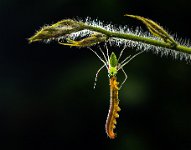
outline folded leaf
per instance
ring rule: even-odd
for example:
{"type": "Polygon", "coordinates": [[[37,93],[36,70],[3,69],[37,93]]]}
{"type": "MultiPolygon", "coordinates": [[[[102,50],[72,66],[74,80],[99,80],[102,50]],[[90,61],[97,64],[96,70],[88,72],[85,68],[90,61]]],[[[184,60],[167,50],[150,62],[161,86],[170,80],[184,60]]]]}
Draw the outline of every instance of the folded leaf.
{"type": "Polygon", "coordinates": [[[164,40],[164,42],[168,43],[174,46],[178,45],[177,44],[177,43],[161,26],[155,22],[151,20],[140,16],[134,15],[130,15],[126,14],[125,16],[131,17],[139,20],[143,22],[147,27],[150,32],[155,36],[159,37],[164,40]]]}
{"type": "Polygon", "coordinates": [[[80,22],[70,19],[65,19],[67,20],[63,20],[49,26],[42,27],[39,31],[37,31],[35,35],[28,39],[30,43],[38,41],[47,40],[55,39],[66,35],[68,34],[82,30],[83,24],[84,23],[80,22]]]}
{"type": "Polygon", "coordinates": [[[77,41],[69,39],[67,39],[67,41],[68,43],[59,42],[59,44],[71,46],[80,47],[88,47],[92,46],[96,44],[98,44],[102,42],[104,42],[108,39],[106,35],[99,33],[95,33],[90,36],[86,38],[84,38],[81,40],[77,41]]]}

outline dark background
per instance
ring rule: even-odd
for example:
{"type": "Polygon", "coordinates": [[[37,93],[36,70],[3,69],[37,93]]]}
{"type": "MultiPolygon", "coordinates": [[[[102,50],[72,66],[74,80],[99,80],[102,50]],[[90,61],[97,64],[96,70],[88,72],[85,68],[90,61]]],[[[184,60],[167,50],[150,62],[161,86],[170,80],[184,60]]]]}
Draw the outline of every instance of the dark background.
{"type": "MultiPolygon", "coordinates": [[[[106,70],[102,71],[99,76],[96,89],[93,91],[93,86],[95,74],[98,69],[102,64],[86,47],[82,49],[65,47],[54,43],[47,44],[41,43],[28,44],[27,38],[31,36],[41,27],[46,24],[50,24],[66,18],[84,18],[88,16],[110,23],[125,25],[127,24],[134,29],[138,25],[144,26],[138,21],[123,16],[125,13],[139,15],[150,18],[158,22],[167,29],[171,33],[177,33],[179,37],[187,39],[191,38],[190,19],[191,15],[190,10],[191,1],[187,0],[101,0],[94,1],[86,0],[33,0],[29,1],[23,0],[0,0],[0,75],[0,149],[5,150],[9,149],[13,150],[46,150],[77,149],[146,150],[162,150],[166,148],[170,149],[191,150],[191,103],[190,99],[191,95],[191,65],[180,61],[174,60],[170,57],[162,57],[147,53],[141,55],[124,68],[129,77],[119,94],[121,111],[116,130],[118,137],[114,140],[110,140],[105,133],[104,126],[107,115],[109,104],[109,90],[108,79],[106,70]]],[[[119,81],[123,79],[123,75],[119,75],[119,81]]],[[[120,49],[115,48],[117,53],[120,49]]]]}

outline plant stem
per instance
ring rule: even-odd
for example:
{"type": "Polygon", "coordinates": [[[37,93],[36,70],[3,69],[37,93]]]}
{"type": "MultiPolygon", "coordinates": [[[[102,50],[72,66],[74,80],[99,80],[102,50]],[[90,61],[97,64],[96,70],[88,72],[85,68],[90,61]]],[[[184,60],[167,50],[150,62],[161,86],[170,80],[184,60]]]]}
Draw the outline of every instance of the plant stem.
{"type": "Polygon", "coordinates": [[[191,54],[191,47],[183,46],[185,45],[176,45],[174,46],[168,43],[161,41],[156,40],[146,37],[139,36],[131,34],[126,33],[122,33],[109,31],[105,29],[98,27],[87,25],[84,24],[84,29],[88,29],[92,31],[96,31],[100,33],[104,34],[109,37],[114,37],[124,39],[135,41],[141,42],[152,45],[162,47],[171,49],[182,52],[191,54]]]}

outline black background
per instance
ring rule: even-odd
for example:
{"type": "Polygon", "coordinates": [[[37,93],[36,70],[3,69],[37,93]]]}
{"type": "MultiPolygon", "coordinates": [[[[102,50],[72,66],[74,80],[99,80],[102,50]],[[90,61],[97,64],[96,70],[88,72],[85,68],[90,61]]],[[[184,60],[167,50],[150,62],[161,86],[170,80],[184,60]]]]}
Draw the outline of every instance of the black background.
{"type": "MultiPolygon", "coordinates": [[[[66,18],[84,18],[89,16],[95,19],[103,20],[109,23],[127,25],[133,29],[138,25],[144,27],[140,22],[123,16],[125,13],[139,15],[149,18],[159,23],[171,33],[177,33],[178,37],[185,39],[191,38],[190,20],[191,16],[190,9],[191,2],[187,0],[101,0],[94,1],[78,0],[35,0],[31,1],[21,0],[1,0],[0,3],[0,78],[0,146],[2,150],[12,149],[17,150],[40,150],[83,149],[152,150],[162,150],[166,148],[172,149],[187,150],[191,150],[191,103],[190,99],[191,91],[191,65],[180,61],[174,60],[170,57],[162,57],[147,53],[141,55],[124,68],[129,77],[119,94],[121,111],[116,130],[118,137],[114,140],[110,140],[105,133],[104,126],[107,115],[109,104],[109,90],[108,79],[106,70],[102,71],[99,76],[96,89],[93,90],[94,77],[97,70],[103,64],[87,49],[70,48],[54,43],[47,44],[41,43],[28,44],[27,38],[31,36],[41,27],[46,24],[50,24],[66,18]]],[[[123,79],[123,75],[119,75],[119,81],[123,79]]],[[[121,50],[115,47],[115,52],[121,50]]]]}

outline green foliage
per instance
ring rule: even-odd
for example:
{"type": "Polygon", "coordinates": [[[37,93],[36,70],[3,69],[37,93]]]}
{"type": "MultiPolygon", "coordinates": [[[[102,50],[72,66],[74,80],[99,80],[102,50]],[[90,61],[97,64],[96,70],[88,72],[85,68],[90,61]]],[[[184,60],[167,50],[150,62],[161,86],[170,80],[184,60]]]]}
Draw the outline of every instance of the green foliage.
{"type": "Polygon", "coordinates": [[[144,51],[152,51],[156,54],[165,55],[171,55],[175,59],[179,58],[180,60],[184,59],[190,62],[191,60],[190,53],[191,55],[191,49],[187,42],[183,43],[180,43],[174,39],[171,35],[158,24],[151,20],[140,16],[132,15],[125,15],[142,21],[147,27],[149,32],[145,33],[141,31],[137,31],[133,32],[128,28],[116,28],[109,24],[104,26],[103,23],[98,21],[90,21],[88,17],[85,21],[80,20],[80,21],[69,19],[63,20],[49,26],[46,26],[41,29],[33,36],[29,40],[30,43],[38,41],[44,41],[48,42],[54,40],[63,45],[79,47],[90,47],[102,43],[110,42],[110,45],[116,45],[118,46],[123,45],[127,45],[130,47],[137,47],[137,50],[144,51]]]}

